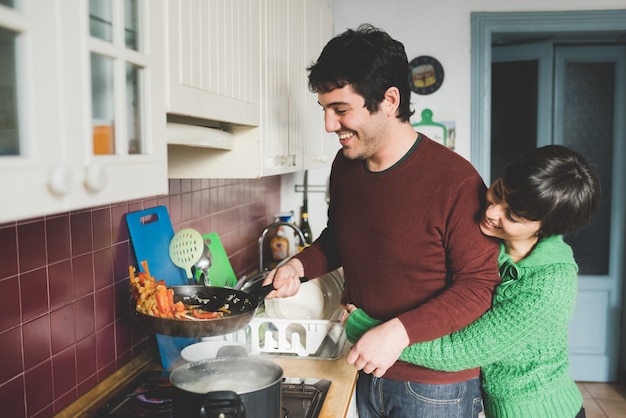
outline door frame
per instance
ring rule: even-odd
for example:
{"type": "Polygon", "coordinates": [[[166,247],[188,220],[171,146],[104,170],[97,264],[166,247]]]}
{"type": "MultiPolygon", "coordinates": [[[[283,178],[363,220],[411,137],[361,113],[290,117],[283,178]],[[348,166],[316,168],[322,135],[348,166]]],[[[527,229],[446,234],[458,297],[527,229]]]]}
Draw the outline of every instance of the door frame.
{"type": "MultiPolygon", "coordinates": [[[[537,36],[571,36],[578,39],[587,33],[593,33],[594,40],[605,34],[607,39],[626,31],[626,10],[599,11],[486,13],[480,12],[472,13],[471,18],[472,43],[471,74],[471,161],[484,179],[490,179],[491,175],[490,171],[491,105],[491,79],[492,45],[494,38],[501,34],[527,34],[529,38],[537,36]]],[[[622,328],[618,337],[620,344],[618,356],[618,379],[626,378],[626,334],[622,328]]],[[[623,224],[613,225],[621,234],[626,235],[626,228],[623,224]]],[[[621,314],[622,322],[626,321],[626,311],[621,314]]],[[[621,190],[616,191],[626,195],[626,190],[621,190]]],[[[621,149],[623,155],[624,149],[622,144],[621,149]]]]}
{"type": "Polygon", "coordinates": [[[603,11],[543,12],[475,12],[471,14],[471,148],[470,159],[484,179],[490,179],[491,97],[491,81],[492,41],[494,34],[503,33],[528,33],[556,34],[593,32],[594,34],[626,31],[626,10],[607,10],[603,11]]]}

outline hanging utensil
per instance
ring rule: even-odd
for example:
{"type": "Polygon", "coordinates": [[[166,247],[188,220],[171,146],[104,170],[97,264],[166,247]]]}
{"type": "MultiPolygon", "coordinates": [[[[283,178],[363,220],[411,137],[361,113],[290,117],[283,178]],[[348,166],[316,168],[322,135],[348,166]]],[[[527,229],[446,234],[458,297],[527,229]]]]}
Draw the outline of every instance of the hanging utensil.
{"type": "Polygon", "coordinates": [[[208,273],[209,270],[212,265],[212,256],[208,245],[205,245],[205,249],[200,259],[194,265],[195,269],[200,270],[200,275],[196,279],[197,282],[206,286],[210,286],[210,279],[208,273]]]}
{"type": "Polygon", "coordinates": [[[185,228],[176,233],[170,242],[169,251],[170,258],[175,265],[185,270],[185,271],[188,280],[193,278],[191,267],[200,260],[205,251],[206,245],[200,233],[192,228],[185,228]]]}

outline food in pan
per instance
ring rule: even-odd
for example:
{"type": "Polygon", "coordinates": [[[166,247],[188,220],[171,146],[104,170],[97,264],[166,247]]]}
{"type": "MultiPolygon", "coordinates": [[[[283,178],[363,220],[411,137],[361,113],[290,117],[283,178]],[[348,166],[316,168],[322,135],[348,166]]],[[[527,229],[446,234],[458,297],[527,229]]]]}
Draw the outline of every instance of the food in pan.
{"type": "Polygon", "coordinates": [[[200,308],[185,304],[181,301],[174,302],[174,291],[168,288],[163,280],[157,280],[150,274],[147,262],[143,260],[141,263],[144,271],[137,273],[134,266],[129,266],[129,274],[133,297],[136,302],[136,310],[141,313],[161,318],[180,319],[209,319],[220,318],[229,313],[228,303],[221,307],[217,311],[213,312],[206,311],[200,308]]]}

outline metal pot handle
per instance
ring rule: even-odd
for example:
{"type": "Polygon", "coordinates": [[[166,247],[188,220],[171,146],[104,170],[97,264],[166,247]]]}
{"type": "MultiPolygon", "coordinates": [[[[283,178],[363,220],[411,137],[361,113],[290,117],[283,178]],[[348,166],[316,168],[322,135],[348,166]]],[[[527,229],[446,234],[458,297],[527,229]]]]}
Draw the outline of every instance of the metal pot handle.
{"type": "Polygon", "coordinates": [[[246,416],[244,405],[239,395],[233,391],[214,391],[206,394],[201,406],[200,417],[205,418],[245,418],[246,416]]]}

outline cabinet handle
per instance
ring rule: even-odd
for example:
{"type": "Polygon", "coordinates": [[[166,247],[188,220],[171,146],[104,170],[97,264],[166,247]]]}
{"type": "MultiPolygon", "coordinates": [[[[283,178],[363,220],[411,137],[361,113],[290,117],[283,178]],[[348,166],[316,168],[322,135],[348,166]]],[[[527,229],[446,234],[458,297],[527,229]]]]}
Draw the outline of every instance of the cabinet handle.
{"type": "Polygon", "coordinates": [[[63,164],[54,167],[51,171],[49,180],[48,184],[51,191],[56,195],[63,196],[67,194],[71,191],[74,181],[73,175],[71,169],[67,165],[63,164]]]}
{"type": "Polygon", "coordinates": [[[86,172],[85,181],[85,185],[88,190],[96,192],[104,189],[106,185],[107,181],[106,172],[103,166],[99,164],[92,164],[87,167],[86,172]]]}
{"type": "Polygon", "coordinates": [[[294,167],[296,166],[297,156],[295,155],[279,155],[281,156],[274,157],[274,160],[278,166],[285,167],[294,167]]]}

